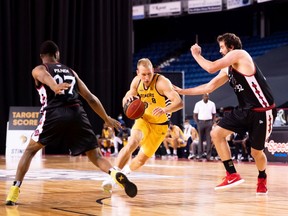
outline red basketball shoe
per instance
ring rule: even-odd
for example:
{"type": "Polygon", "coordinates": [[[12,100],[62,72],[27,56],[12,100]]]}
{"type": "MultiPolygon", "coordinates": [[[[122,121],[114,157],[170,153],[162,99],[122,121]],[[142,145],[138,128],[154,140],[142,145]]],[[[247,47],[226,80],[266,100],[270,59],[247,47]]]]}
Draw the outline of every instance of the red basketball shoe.
{"type": "Polygon", "coordinates": [[[266,186],[267,184],[267,179],[265,178],[258,178],[257,189],[256,194],[259,195],[264,195],[268,193],[268,190],[266,186]]]}
{"type": "Polygon", "coordinates": [[[243,180],[238,173],[234,173],[230,174],[231,173],[226,172],[226,175],[223,179],[222,183],[218,185],[214,188],[216,190],[227,189],[235,186],[240,184],[244,182],[244,178],[243,180]]]}

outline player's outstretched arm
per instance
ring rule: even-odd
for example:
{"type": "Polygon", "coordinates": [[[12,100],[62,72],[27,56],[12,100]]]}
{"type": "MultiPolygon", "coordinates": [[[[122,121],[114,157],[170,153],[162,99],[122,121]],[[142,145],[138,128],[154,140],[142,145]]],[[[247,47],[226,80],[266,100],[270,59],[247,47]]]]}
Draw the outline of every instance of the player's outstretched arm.
{"type": "Polygon", "coordinates": [[[191,88],[183,89],[179,87],[174,85],[173,87],[175,91],[182,95],[200,95],[213,92],[215,90],[226,83],[228,80],[228,76],[226,70],[226,68],[222,70],[221,69],[220,73],[209,82],[205,84],[200,85],[196,87],[191,88]]]}
{"type": "Polygon", "coordinates": [[[87,86],[85,84],[79,77],[76,72],[73,71],[77,80],[78,85],[79,93],[87,102],[89,105],[93,110],[96,113],[104,120],[107,125],[116,129],[117,130],[121,129],[121,123],[118,121],[110,117],[106,112],[106,111],[101,102],[95,95],[91,93],[87,86]]]}

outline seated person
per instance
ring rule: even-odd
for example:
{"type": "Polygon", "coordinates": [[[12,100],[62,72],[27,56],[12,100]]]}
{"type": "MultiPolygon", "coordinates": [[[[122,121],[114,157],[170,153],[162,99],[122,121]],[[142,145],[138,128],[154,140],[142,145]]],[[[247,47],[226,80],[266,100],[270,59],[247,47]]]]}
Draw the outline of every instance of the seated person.
{"type": "Polygon", "coordinates": [[[192,126],[191,131],[191,136],[192,142],[189,149],[190,155],[189,153],[188,159],[194,159],[196,157],[197,153],[197,147],[199,143],[199,136],[198,132],[196,128],[192,126]]]}
{"type": "Polygon", "coordinates": [[[166,137],[163,142],[163,144],[165,148],[168,155],[171,155],[171,152],[169,147],[170,145],[173,149],[173,156],[176,156],[177,158],[177,148],[185,147],[187,143],[185,140],[185,137],[183,132],[177,125],[173,125],[171,122],[166,136],[166,137]]]}
{"type": "Polygon", "coordinates": [[[286,125],[285,114],[284,110],[282,109],[281,109],[277,111],[277,117],[275,119],[273,126],[284,126],[286,125]]]}
{"type": "Polygon", "coordinates": [[[126,126],[125,122],[122,122],[121,124],[122,128],[117,135],[117,137],[115,137],[114,142],[114,155],[116,156],[123,146],[125,146],[127,143],[131,133],[131,129],[130,128],[126,126]]]}
{"type": "Polygon", "coordinates": [[[106,154],[108,152],[109,155],[111,152],[111,147],[114,146],[114,140],[115,134],[114,130],[105,123],[104,122],[102,132],[100,138],[99,136],[99,141],[101,148],[102,153],[106,154]]]}
{"type": "Polygon", "coordinates": [[[246,144],[248,138],[248,134],[247,133],[245,134],[232,133],[229,140],[228,141],[229,144],[231,149],[232,158],[238,160],[238,156],[241,148],[242,156],[240,159],[243,161],[248,161],[248,150],[246,144]]]}

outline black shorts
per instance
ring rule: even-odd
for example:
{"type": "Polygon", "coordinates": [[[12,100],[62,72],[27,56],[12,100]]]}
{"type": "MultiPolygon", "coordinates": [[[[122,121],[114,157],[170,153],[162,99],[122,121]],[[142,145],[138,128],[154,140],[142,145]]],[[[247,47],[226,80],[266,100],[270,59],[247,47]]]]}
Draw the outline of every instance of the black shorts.
{"type": "Polygon", "coordinates": [[[70,152],[73,156],[79,155],[94,148],[98,147],[97,139],[91,125],[89,121],[86,113],[82,106],[75,104],[75,105],[64,107],[58,107],[44,112],[42,117],[37,128],[32,135],[32,139],[37,142],[39,142],[43,145],[55,144],[58,145],[65,145],[69,148],[70,152]]]}
{"type": "Polygon", "coordinates": [[[221,127],[239,134],[244,134],[248,131],[248,141],[251,145],[252,148],[259,150],[263,150],[265,145],[265,141],[268,139],[272,131],[273,125],[274,120],[277,114],[276,109],[272,109],[267,111],[259,112],[254,111],[235,108],[231,112],[227,112],[217,125],[221,127]]]}

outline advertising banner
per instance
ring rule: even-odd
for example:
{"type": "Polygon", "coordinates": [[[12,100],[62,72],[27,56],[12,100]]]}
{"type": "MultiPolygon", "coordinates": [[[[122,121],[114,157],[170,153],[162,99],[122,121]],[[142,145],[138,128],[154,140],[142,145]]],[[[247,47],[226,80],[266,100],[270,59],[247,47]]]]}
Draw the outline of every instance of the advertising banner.
{"type": "MultiPolygon", "coordinates": [[[[16,167],[30,140],[31,135],[36,128],[38,124],[40,116],[39,111],[41,107],[10,107],[9,116],[9,120],[7,124],[6,145],[6,150],[5,154],[6,162],[6,167],[8,166],[10,168],[16,167]]],[[[33,161],[41,161],[42,155],[42,151],[40,150],[33,159],[33,161]]],[[[31,165],[36,164],[32,162],[31,165]]]]}
{"type": "Polygon", "coordinates": [[[217,11],[221,11],[222,9],[222,0],[189,0],[188,3],[188,13],[190,14],[197,13],[212,12],[217,11]]]}
{"type": "Polygon", "coordinates": [[[245,6],[251,5],[252,0],[227,0],[227,9],[231,9],[245,6]]]}
{"type": "Polygon", "coordinates": [[[182,10],[181,7],[181,3],[180,1],[176,1],[174,2],[168,2],[164,3],[150,4],[149,7],[149,16],[152,17],[168,16],[173,15],[177,15],[181,14],[182,10]]]}
{"type": "Polygon", "coordinates": [[[267,157],[267,160],[271,162],[288,162],[288,127],[277,127],[272,129],[274,130],[273,131],[270,137],[268,142],[265,143],[265,153],[267,157]]]}
{"type": "Polygon", "coordinates": [[[140,5],[138,6],[133,6],[133,13],[132,11],[133,16],[133,20],[142,19],[146,18],[145,17],[145,14],[144,5],[140,5]]]}
{"type": "Polygon", "coordinates": [[[271,1],[273,0],[257,0],[257,3],[261,3],[271,1]]]}

